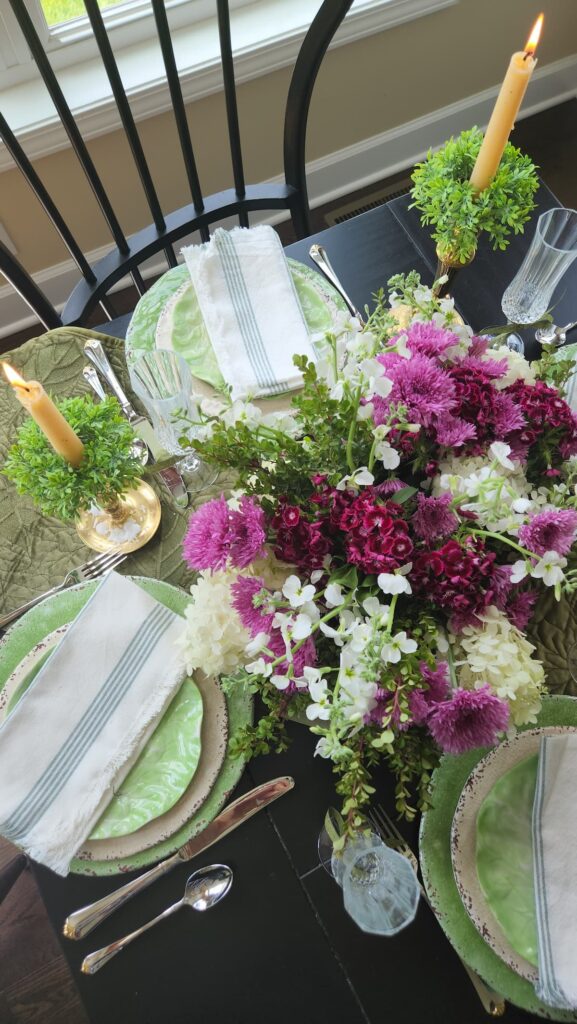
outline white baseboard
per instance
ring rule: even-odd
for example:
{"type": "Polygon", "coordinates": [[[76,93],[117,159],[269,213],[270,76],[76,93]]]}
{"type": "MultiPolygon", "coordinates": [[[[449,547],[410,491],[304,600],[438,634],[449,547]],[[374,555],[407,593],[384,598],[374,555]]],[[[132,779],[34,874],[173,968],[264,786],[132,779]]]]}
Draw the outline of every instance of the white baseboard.
{"type": "MultiPolygon", "coordinates": [[[[314,208],[408,168],[424,157],[429,149],[439,147],[449,137],[475,124],[484,127],[488,121],[497,91],[497,87],[484,91],[311,162],[307,166],[310,205],[314,208]]],[[[530,84],[521,117],[525,117],[577,96],[577,55],[572,55],[536,71],[530,84]]],[[[77,281],[78,274],[72,261],[64,261],[34,274],[36,282],[59,309],[77,281]]],[[[7,336],[35,324],[35,318],[8,284],[0,288],[0,337],[7,336]]],[[[145,278],[163,271],[165,264],[160,258],[149,262],[143,273],[145,278]]],[[[277,223],[286,217],[284,213],[259,218],[260,223],[277,223]]],[[[94,262],[105,254],[107,247],[87,253],[89,261],[94,262]]]]}

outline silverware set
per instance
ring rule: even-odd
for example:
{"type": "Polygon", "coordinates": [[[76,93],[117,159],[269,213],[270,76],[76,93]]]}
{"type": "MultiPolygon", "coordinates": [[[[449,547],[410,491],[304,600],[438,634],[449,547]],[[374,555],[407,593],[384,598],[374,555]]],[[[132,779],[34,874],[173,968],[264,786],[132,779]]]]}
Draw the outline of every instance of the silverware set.
{"type": "Polygon", "coordinates": [[[34,598],[12,611],[0,617],[0,628],[4,627],[47,598],[78,583],[99,578],[119,565],[125,560],[126,555],[117,551],[110,551],[95,556],[89,560],[75,567],[68,572],[61,583],[34,598]]]}
{"type": "MultiPolygon", "coordinates": [[[[369,814],[370,822],[386,844],[409,860],[417,876],[419,876],[419,862],[417,856],[402,835],[393,821],[380,806],[372,808],[369,814]]],[[[469,977],[485,1010],[490,1016],[499,1017],[505,1013],[506,1004],[501,994],[488,987],[477,973],[461,960],[462,965],[469,977]]],[[[423,884],[419,881],[422,897],[429,909],[433,909],[423,884]]]]}

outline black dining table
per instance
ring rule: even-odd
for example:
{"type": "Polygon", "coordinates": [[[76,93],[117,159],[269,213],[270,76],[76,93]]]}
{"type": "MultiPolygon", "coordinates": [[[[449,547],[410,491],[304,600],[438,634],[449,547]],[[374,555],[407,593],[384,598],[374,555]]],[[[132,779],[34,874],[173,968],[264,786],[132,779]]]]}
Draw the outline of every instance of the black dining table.
{"type": "MultiPolygon", "coordinates": [[[[340,888],[319,862],[317,842],[327,808],[337,802],[331,763],[313,755],[316,739],[304,726],[289,724],[290,748],[283,753],[261,756],[249,763],[237,788],[237,795],[264,781],[285,774],[295,778],[294,789],[191,862],[180,866],[127,904],[81,942],[62,938],[62,924],[68,913],[103,896],[127,878],[59,877],[36,863],[31,869],[92,1024],[341,1024],[474,1024],[488,1018],[457,956],[429,908],[422,901],[414,922],[392,939],[364,934],[345,912],[340,888]],[[85,954],[133,930],[181,897],[187,877],[196,868],[216,862],[229,864],[235,873],[233,887],[225,900],[204,915],[186,909],[151,930],[92,976],[81,975],[80,964],[85,954]]],[[[324,245],[336,271],[357,307],[363,309],[393,274],[416,269],[427,284],[432,281],[436,263],[434,245],[407,197],[403,197],[287,247],[285,254],[312,266],[308,253],[313,240],[324,245]]],[[[504,321],[500,296],[518,268],[532,236],[538,214],[559,203],[543,184],[537,196],[538,207],[522,235],[514,237],[505,253],[495,253],[483,241],[472,264],[458,273],[450,288],[458,309],[475,330],[504,321]]],[[[557,324],[576,318],[577,264],[572,266],[555,296],[557,324]]],[[[375,773],[376,800],[393,812],[393,779],[384,769],[375,773]]],[[[418,821],[400,825],[414,849],[418,848],[418,821]]],[[[532,1019],[527,1013],[509,1005],[505,1017],[511,1024],[532,1019]]],[[[102,327],[107,333],[123,337],[126,319],[102,327]]],[[[540,349],[529,332],[525,333],[527,355],[534,357],[540,349]]]]}

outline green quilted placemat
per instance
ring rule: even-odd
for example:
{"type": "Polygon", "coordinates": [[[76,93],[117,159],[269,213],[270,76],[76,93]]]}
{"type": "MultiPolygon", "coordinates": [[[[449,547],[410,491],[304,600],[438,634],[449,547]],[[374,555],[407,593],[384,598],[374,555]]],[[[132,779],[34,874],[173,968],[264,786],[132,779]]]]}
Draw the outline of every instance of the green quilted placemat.
{"type": "MultiPolygon", "coordinates": [[[[73,525],[42,516],[29,498],[18,494],[13,484],[0,471],[0,611],[8,611],[60,582],[69,569],[90,557],[90,551],[79,539],[73,525]]],[[[137,398],[131,391],[124,355],[124,342],[89,330],[73,327],[53,330],[2,356],[26,378],[39,380],[52,397],[59,398],[92,393],[82,374],[85,361],[83,346],[88,337],[100,337],[112,365],[134,405],[139,408],[137,398]]],[[[181,545],[191,509],[175,510],[166,491],[154,477],[146,477],[159,495],[163,506],[161,524],[155,537],[142,549],[129,555],[120,570],[131,575],[153,577],[187,589],[194,577],[182,560],[181,545]]],[[[26,414],[7,386],[0,386],[0,468],[26,414]]],[[[195,502],[205,501],[220,488],[212,486],[211,493],[204,491],[195,502]]]]}

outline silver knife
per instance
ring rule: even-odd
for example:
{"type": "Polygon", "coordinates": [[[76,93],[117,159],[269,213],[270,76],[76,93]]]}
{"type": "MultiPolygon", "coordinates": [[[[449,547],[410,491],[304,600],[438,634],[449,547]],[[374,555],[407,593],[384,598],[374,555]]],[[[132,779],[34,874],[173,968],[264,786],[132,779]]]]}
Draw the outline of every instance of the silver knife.
{"type": "Polygon", "coordinates": [[[198,835],[193,838],[170,857],[160,862],[147,872],[99,900],[71,914],[64,923],[63,934],[68,938],[80,940],[131,898],[146,888],[157,879],[164,876],[178,864],[189,860],[207,849],[262,809],[294,787],[294,781],[291,777],[283,776],[260,785],[231,803],[198,835]]]}
{"type": "MultiPolygon", "coordinates": [[[[123,390],[100,341],[96,339],[89,339],[85,342],[84,349],[85,355],[100,373],[115,395],[120,405],[124,415],[133,428],[136,435],[146,442],[151,452],[150,464],[166,455],[155,435],[152,427],[148,420],[134,409],[123,390]]],[[[170,467],[158,471],[157,475],[161,477],[171,494],[176,504],[181,508],[188,507],[189,497],[185,482],[176,467],[170,467]]]]}

